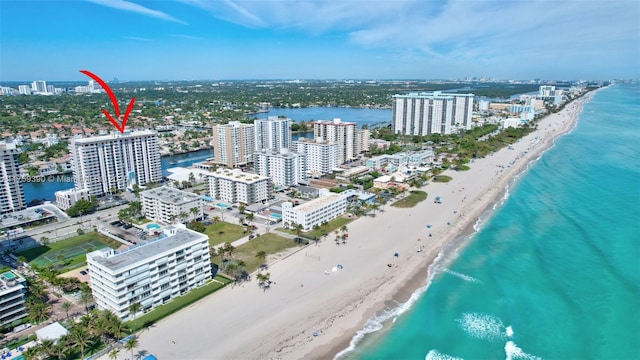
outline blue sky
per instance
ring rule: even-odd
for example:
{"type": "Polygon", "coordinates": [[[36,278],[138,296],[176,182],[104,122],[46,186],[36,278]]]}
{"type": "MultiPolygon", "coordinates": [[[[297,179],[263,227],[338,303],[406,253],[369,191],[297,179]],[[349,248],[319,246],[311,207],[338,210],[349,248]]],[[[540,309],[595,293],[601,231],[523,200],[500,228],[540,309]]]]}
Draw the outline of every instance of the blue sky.
{"type": "Polygon", "coordinates": [[[52,80],[87,80],[78,70],[87,69],[108,80],[116,77],[122,80],[279,79],[450,79],[471,76],[483,76],[501,79],[587,79],[640,78],[640,0],[495,1],[366,0],[182,0],[168,1],[106,0],[0,0],[0,81],[52,80]]]}

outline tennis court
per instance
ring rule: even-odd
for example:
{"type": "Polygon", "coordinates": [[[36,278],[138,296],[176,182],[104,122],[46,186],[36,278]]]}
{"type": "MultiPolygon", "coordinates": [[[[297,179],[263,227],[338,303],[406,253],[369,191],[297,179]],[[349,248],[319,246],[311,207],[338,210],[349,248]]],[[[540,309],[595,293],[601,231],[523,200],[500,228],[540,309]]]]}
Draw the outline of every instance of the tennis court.
{"type": "Polygon", "coordinates": [[[46,252],[38,256],[30,262],[43,267],[48,265],[67,261],[86,254],[86,253],[109,246],[107,243],[94,239],[92,239],[85,242],[64,247],[64,248],[54,250],[46,252]]]}

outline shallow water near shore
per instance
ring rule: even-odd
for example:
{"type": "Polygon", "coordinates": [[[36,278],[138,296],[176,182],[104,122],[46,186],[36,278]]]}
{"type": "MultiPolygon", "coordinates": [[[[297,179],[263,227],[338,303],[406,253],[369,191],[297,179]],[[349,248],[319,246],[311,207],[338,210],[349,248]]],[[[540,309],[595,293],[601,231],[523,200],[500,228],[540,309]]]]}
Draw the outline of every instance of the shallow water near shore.
{"type": "Polygon", "coordinates": [[[513,184],[507,199],[483,225],[467,245],[454,253],[454,246],[445,251],[429,288],[408,310],[385,324],[386,330],[366,338],[344,359],[473,359],[502,358],[513,359],[596,358],[619,359],[640,358],[640,304],[640,243],[640,187],[640,133],[638,123],[640,88],[639,84],[618,84],[597,92],[580,114],[577,127],[570,133],[562,137],[513,184]]]}

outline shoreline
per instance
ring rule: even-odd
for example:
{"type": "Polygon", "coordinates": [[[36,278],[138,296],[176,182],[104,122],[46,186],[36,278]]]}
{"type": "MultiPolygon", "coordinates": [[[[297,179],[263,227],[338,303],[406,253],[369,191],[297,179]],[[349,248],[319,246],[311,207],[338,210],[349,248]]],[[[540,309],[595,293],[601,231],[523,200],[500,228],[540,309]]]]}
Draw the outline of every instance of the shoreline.
{"type": "MultiPolygon", "coordinates": [[[[428,289],[433,278],[436,274],[433,268],[443,264],[437,264],[438,258],[442,253],[438,253],[427,265],[419,269],[408,280],[404,285],[399,286],[387,301],[368,310],[360,324],[352,329],[350,337],[346,332],[334,345],[320,347],[306,355],[313,359],[325,359],[330,358],[339,359],[351,352],[352,350],[340,356],[341,352],[348,350],[352,341],[363,328],[368,320],[384,309],[393,304],[397,307],[402,306],[409,301],[411,297],[419,291],[422,297],[428,289]]],[[[459,236],[452,238],[439,250],[445,252],[452,249],[446,249],[448,245],[452,245],[457,239],[461,239],[456,250],[464,248],[472,241],[472,237],[476,232],[475,225],[480,218],[484,222],[489,221],[498,208],[491,209],[495,204],[499,204],[512,185],[516,182],[520,176],[525,174],[533,163],[540,159],[543,154],[554,146],[557,139],[573,131],[578,124],[578,116],[585,104],[591,100],[597,89],[586,94],[566,106],[579,102],[578,107],[571,115],[570,122],[564,124],[563,128],[544,141],[544,146],[531,153],[512,176],[506,177],[498,184],[503,186],[501,191],[497,191],[487,203],[485,208],[475,217],[476,221],[472,222],[472,216],[466,222],[466,226],[459,236]],[[485,213],[491,213],[487,216],[483,217],[485,213]]],[[[389,318],[383,322],[387,328],[374,331],[388,331],[389,318]]],[[[538,122],[538,123],[555,114],[550,114],[538,122]]],[[[539,129],[527,135],[526,138],[539,131],[539,129]]],[[[420,190],[428,190],[428,186],[423,186],[420,190]]],[[[363,338],[357,341],[356,345],[362,342],[363,338]]],[[[364,337],[368,336],[372,333],[367,333],[364,337]]]]}
{"type": "Polygon", "coordinates": [[[466,245],[478,219],[503,197],[505,188],[551,145],[556,138],[572,129],[583,106],[593,95],[593,90],[569,104],[562,111],[549,115],[538,122],[538,129],[513,144],[513,150],[504,148],[484,158],[476,160],[470,170],[452,173],[453,179],[450,183],[429,183],[422,188],[430,196],[410,210],[387,206],[374,218],[360,218],[348,224],[350,237],[347,245],[335,246],[331,237],[268,267],[275,286],[266,291],[260,290],[254,281],[232,288],[226,288],[160,321],[139,334],[140,347],[160,358],[175,359],[181,358],[202,359],[220,358],[275,359],[326,359],[345,349],[353,337],[374,316],[391,307],[389,316],[393,317],[410,307],[400,305],[429,282],[460,248],[466,245]],[[345,269],[327,275],[324,271],[342,263],[345,269]],[[435,204],[432,199],[442,195],[442,204],[435,204]]]}

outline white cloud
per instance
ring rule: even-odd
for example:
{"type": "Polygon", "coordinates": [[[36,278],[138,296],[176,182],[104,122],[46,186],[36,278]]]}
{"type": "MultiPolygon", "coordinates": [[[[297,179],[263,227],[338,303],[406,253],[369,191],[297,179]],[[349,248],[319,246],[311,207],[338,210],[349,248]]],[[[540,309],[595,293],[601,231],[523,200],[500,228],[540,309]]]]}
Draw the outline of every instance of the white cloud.
{"type": "Polygon", "coordinates": [[[178,34],[171,34],[170,36],[178,38],[193,40],[199,40],[204,39],[201,37],[188,35],[178,34]]]}
{"type": "Polygon", "coordinates": [[[136,13],[169,21],[180,23],[186,25],[185,22],[163,12],[151,9],[141,5],[131,2],[123,0],[88,0],[88,1],[96,4],[121,10],[128,11],[136,13]]]}
{"type": "Polygon", "coordinates": [[[152,41],[152,39],[146,38],[137,37],[131,36],[124,36],[125,39],[140,41],[152,41]]]}
{"type": "Polygon", "coordinates": [[[438,61],[492,63],[499,61],[528,61],[532,58],[561,62],[603,62],[613,58],[624,58],[628,65],[640,62],[640,2],[633,0],[496,1],[492,0],[459,0],[437,1],[411,0],[326,0],[230,1],[207,2],[203,0],[181,0],[186,3],[206,9],[215,17],[247,27],[264,27],[316,36],[323,35],[344,36],[347,41],[361,47],[385,50],[397,55],[399,59],[409,57],[431,62],[438,61]]]}

